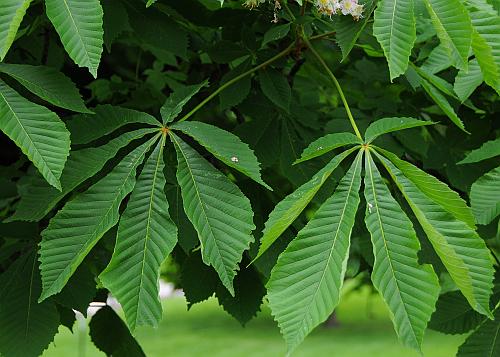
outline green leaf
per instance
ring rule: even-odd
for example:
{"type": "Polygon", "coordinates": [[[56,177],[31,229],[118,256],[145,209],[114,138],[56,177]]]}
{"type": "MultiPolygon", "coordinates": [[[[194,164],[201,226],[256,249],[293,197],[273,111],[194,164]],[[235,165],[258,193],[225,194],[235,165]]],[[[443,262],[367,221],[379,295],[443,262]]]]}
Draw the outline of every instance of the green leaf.
{"type": "Polygon", "coordinates": [[[339,184],[334,194],[323,203],[314,216],[279,257],[277,263],[273,269],[267,286],[269,303],[272,312],[287,343],[289,353],[293,351],[304,339],[310,331],[328,318],[338,304],[347,264],[349,254],[350,238],[360,200],[359,191],[361,183],[362,151],[360,151],[351,167],[339,184]]]}
{"type": "Polygon", "coordinates": [[[41,288],[36,252],[34,250],[19,257],[0,277],[0,321],[0,354],[5,357],[36,357],[42,354],[43,350],[47,348],[57,332],[59,324],[59,316],[55,304],[51,301],[37,303],[37,298],[40,292],[41,288]]]}
{"type": "Polygon", "coordinates": [[[39,175],[33,176],[26,188],[20,192],[21,199],[16,207],[16,210],[13,216],[9,217],[8,221],[39,221],[51,210],[57,205],[57,203],[87,179],[95,175],[104,167],[105,163],[115,157],[119,150],[127,145],[134,140],[139,139],[146,135],[157,131],[157,129],[138,129],[138,130],[125,133],[120,136],[97,148],[93,147],[75,151],[71,151],[61,178],[62,192],[48,185],[46,181],[39,175]]]}
{"type": "Polygon", "coordinates": [[[50,185],[60,190],[61,185],[59,180],[69,153],[70,147],[69,133],[64,124],[57,115],[44,107],[30,102],[0,80],[0,129],[17,144],[25,155],[30,159],[50,185]]]}
{"type": "MultiPolygon", "coordinates": [[[[233,83],[230,85],[219,94],[220,106],[222,110],[235,106],[239,104],[248,97],[252,85],[252,81],[250,76],[246,76],[233,83]]],[[[220,85],[223,85],[241,75],[245,72],[250,68],[253,60],[249,58],[224,75],[220,81],[220,85]]]]}
{"type": "Polygon", "coordinates": [[[42,241],[40,245],[40,259],[43,290],[39,301],[44,300],[50,296],[59,292],[64,286],[88,253],[106,232],[118,222],[119,214],[119,207],[123,199],[133,190],[135,183],[136,168],[143,160],[145,154],[159,137],[155,136],[129,153],[110,173],[87,190],[68,202],[50,221],[48,226],[42,233],[42,241]]]}
{"type": "Polygon", "coordinates": [[[446,69],[453,65],[447,49],[443,44],[439,44],[438,46],[433,49],[426,60],[420,68],[426,72],[434,74],[446,69]]]}
{"type": "Polygon", "coordinates": [[[500,214],[500,167],[497,167],[484,175],[472,184],[470,196],[472,209],[478,224],[488,224],[500,214]]]}
{"type": "Polygon", "coordinates": [[[30,91],[39,97],[56,106],[77,112],[86,113],[92,113],[92,111],[88,110],[85,105],[76,86],[70,79],[60,72],[51,67],[45,66],[37,66],[13,64],[8,64],[2,63],[0,66],[0,71],[7,74],[15,79],[30,91]]]}
{"type": "Polygon", "coordinates": [[[457,164],[467,164],[474,163],[489,159],[500,155],[500,138],[486,142],[479,148],[472,151],[462,160],[457,164]]]}
{"type": "Polygon", "coordinates": [[[452,107],[449,103],[447,99],[440,93],[438,89],[431,84],[426,80],[422,78],[421,81],[422,86],[427,93],[431,98],[439,107],[450,120],[458,127],[465,132],[468,133],[464,126],[463,122],[461,120],[457,115],[452,107]]]}
{"type": "Polygon", "coordinates": [[[472,30],[471,20],[466,9],[460,0],[423,0],[431,17],[434,26],[436,30],[442,46],[446,48],[448,55],[451,56],[454,66],[460,69],[466,69],[472,41],[472,30]]]}
{"type": "Polygon", "coordinates": [[[335,16],[335,35],[342,52],[342,61],[344,61],[348,56],[365,27],[371,18],[371,16],[376,6],[377,1],[371,0],[367,0],[365,1],[359,1],[359,4],[363,4],[364,8],[363,14],[363,18],[357,21],[353,21],[352,17],[346,16],[335,16]]]}
{"type": "Polygon", "coordinates": [[[291,101],[291,89],[289,84],[286,78],[283,74],[276,70],[271,68],[259,71],[259,78],[260,86],[262,91],[270,101],[280,108],[289,113],[291,101]]]}
{"type": "Polygon", "coordinates": [[[203,263],[201,255],[198,250],[190,253],[188,257],[183,261],[181,269],[181,278],[183,291],[186,299],[188,311],[194,304],[207,300],[214,294],[220,282],[217,274],[213,268],[203,263]]]}
{"type": "Polygon", "coordinates": [[[380,119],[370,124],[370,125],[365,132],[365,143],[370,143],[371,142],[381,135],[393,132],[411,128],[436,124],[433,122],[420,120],[412,118],[404,117],[394,117],[392,118],[386,118],[380,119]]]}
{"type": "Polygon", "coordinates": [[[316,140],[309,145],[302,153],[301,158],[295,161],[294,164],[300,163],[322,155],[331,151],[332,150],[340,147],[349,145],[362,144],[362,141],[355,135],[351,133],[345,132],[347,133],[336,133],[328,134],[316,140]]]}
{"type": "Polygon", "coordinates": [[[180,114],[185,104],[204,87],[208,86],[208,81],[205,81],[199,84],[181,87],[173,92],[168,98],[161,108],[160,111],[164,124],[171,122],[180,114]]]}
{"type": "Polygon", "coordinates": [[[454,281],[473,308],[480,313],[489,316],[491,315],[489,308],[489,298],[492,292],[493,268],[490,253],[485,243],[479,235],[464,222],[457,219],[443,208],[428,197],[411,181],[387,159],[379,157],[401,191],[438,255],[454,281]]]}
{"type": "Polygon", "coordinates": [[[382,47],[389,66],[390,76],[391,81],[406,71],[409,59],[416,37],[416,24],[415,20],[413,0],[380,0],[374,14],[373,33],[382,47]]]}
{"type": "Polygon", "coordinates": [[[336,156],[323,168],[319,171],[308,181],[302,185],[278,203],[270,214],[265,226],[261,240],[259,250],[257,255],[254,259],[254,261],[264,254],[269,248],[278,238],[294,221],[306,207],[333,172],[345,158],[358,148],[354,147],[336,156]]]}
{"type": "Polygon", "coordinates": [[[267,188],[272,189],[261,179],[260,165],[253,151],[235,135],[227,131],[206,123],[200,122],[181,122],[173,125],[170,129],[179,130],[193,138],[217,158],[229,166],[237,170],[267,188]]]}
{"type": "Polygon", "coordinates": [[[498,39],[500,36],[500,17],[492,8],[489,12],[480,2],[466,1],[465,3],[471,18],[473,27],[473,36],[472,47],[477,60],[483,74],[485,82],[495,90],[500,96],[500,42],[498,39]]]}
{"type": "Polygon", "coordinates": [[[431,266],[419,264],[417,254],[420,249],[420,244],[411,222],[391,195],[368,151],[365,162],[365,195],[367,206],[365,221],[371,237],[375,259],[372,276],[372,280],[376,288],[383,297],[391,313],[391,317],[400,340],[406,345],[420,351],[424,332],[434,310],[440,289],[438,280],[431,266]]]}
{"type": "Polygon", "coordinates": [[[447,334],[461,334],[466,333],[479,325],[484,319],[484,317],[472,309],[468,302],[459,291],[451,291],[440,296],[436,305],[436,310],[431,319],[429,324],[429,328],[447,334]]]}
{"type": "Polygon", "coordinates": [[[87,144],[104,136],[126,125],[138,123],[145,124],[157,127],[161,126],[160,122],[150,115],[145,113],[130,109],[108,105],[101,105],[93,108],[95,114],[89,115],[79,115],[70,120],[66,123],[67,127],[71,133],[71,140],[73,145],[87,144]]]}
{"type": "Polygon", "coordinates": [[[146,4],[146,7],[149,7],[154,4],[157,0],[148,0],[146,4]]]}
{"type": "Polygon", "coordinates": [[[128,325],[133,332],[137,326],[151,325],[156,328],[162,316],[161,302],[159,298],[159,280],[160,266],[173,249],[177,241],[177,230],[168,213],[169,208],[164,191],[166,181],[164,175],[163,150],[166,139],[164,135],[145,164],[119,223],[115,249],[110,263],[100,276],[102,283],[117,299],[123,308],[128,325]]]}
{"type": "Polygon", "coordinates": [[[457,357],[492,357],[500,355],[500,308],[497,307],[494,320],[485,320],[481,326],[471,334],[459,348],[457,353],[457,357]]]}
{"type": "Polygon", "coordinates": [[[0,31],[0,61],[3,61],[9,49],[16,37],[17,32],[28,7],[32,0],[3,0],[0,9],[0,31]]]}
{"type": "Polygon", "coordinates": [[[404,175],[408,179],[423,193],[430,199],[454,216],[457,219],[466,223],[471,229],[475,229],[475,220],[471,210],[457,192],[453,191],[444,183],[440,181],[433,176],[406,161],[400,159],[395,155],[385,150],[377,149],[385,155],[404,175]]]}
{"type": "Polygon", "coordinates": [[[95,277],[91,270],[89,265],[82,264],[69,280],[67,284],[60,293],[54,296],[54,300],[60,305],[70,309],[76,310],[80,312],[85,316],[87,316],[87,310],[90,304],[93,300],[97,291],[97,285],[95,277]]]}
{"type": "Polygon", "coordinates": [[[98,311],[92,318],[89,324],[89,333],[92,341],[98,349],[104,352],[107,356],[120,357],[146,357],[146,356],[141,347],[132,335],[118,315],[114,311],[111,307],[105,306],[98,311]]]}
{"type": "Polygon", "coordinates": [[[290,23],[286,23],[286,24],[272,26],[264,35],[263,41],[262,42],[261,47],[263,47],[267,44],[281,39],[285,37],[289,33],[290,29],[290,23]]]}
{"type": "Polygon", "coordinates": [[[181,188],[185,211],[198,233],[201,242],[203,262],[208,265],[212,265],[218,273],[222,282],[232,295],[234,296],[233,281],[238,265],[242,258],[242,254],[253,240],[251,233],[255,227],[253,223],[253,212],[249,201],[235,184],[208,162],[193,149],[171,132],[170,137],[175,146],[178,160],[177,179],[181,188]]]}
{"type": "Polygon", "coordinates": [[[460,70],[455,78],[454,86],[453,88],[459,99],[463,102],[468,99],[477,87],[482,84],[484,78],[479,65],[477,59],[474,59],[469,62],[467,71],[463,70],[460,70]]]}
{"type": "Polygon", "coordinates": [[[74,62],[81,67],[87,67],[92,75],[96,78],[103,47],[103,11],[101,6],[99,0],[45,0],[46,12],[47,16],[54,26],[66,51],[74,62]]]}

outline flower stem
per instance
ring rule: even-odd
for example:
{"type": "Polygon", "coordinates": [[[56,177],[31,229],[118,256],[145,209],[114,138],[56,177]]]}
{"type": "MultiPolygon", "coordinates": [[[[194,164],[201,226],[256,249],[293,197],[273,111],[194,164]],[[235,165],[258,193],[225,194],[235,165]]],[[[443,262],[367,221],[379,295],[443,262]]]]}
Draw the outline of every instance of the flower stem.
{"type": "Polygon", "coordinates": [[[305,43],[311,51],[318,61],[324,68],[327,73],[332,80],[339,94],[346,111],[352,127],[356,135],[359,139],[363,140],[350,109],[339,82],[324,60],[311,44],[309,40],[304,36],[303,39],[305,43]]]}
{"type": "Polygon", "coordinates": [[[262,63],[256,66],[234,78],[225,83],[219,87],[211,94],[201,102],[194,108],[180,119],[179,118],[178,122],[182,122],[188,119],[206,104],[214,98],[221,92],[228,87],[237,82],[243,78],[269,65],[279,59],[289,54],[295,47],[295,41],[285,49],[276,55],[262,63]]]}

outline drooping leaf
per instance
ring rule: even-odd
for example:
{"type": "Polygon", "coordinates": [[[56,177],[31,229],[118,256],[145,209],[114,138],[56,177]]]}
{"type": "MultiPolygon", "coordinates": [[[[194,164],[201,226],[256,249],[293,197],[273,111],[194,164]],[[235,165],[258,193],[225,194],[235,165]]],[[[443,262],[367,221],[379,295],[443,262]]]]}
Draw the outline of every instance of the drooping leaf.
{"type": "Polygon", "coordinates": [[[479,224],[488,224],[500,214],[500,167],[497,167],[484,175],[472,184],[470,195],[472,210],[476,219],[479,224]]]}
{"type": "Polygon", "coordinates": [[[19,257],[0,277],[0,284],[2,288],[0,292],[0,354],[5,357],[38,357],[54,338],[59,326],[59,316],[55,305],[51,300],[38,304],[37,299],[41,289],[37,258],[34,250],[19,257]]]}
{"type": "Polygon", "coordinates": [[[462,69],[466,69],[468,60],[469,52],[472,41],[472,30],[471,20],[464,6],[460,0],[424,0],[424,3],[431,17],[434,26],[436,30],[442,46],[446,48],[448,54],[451,58],[455,67],[462,69]]]}
{"type": "Polygon", "coordinates": [[[404,117],[394,117],[392,118],[386,118],[380,119],[370,124],[365,133],[365,142],[369,143],[371,142],[381,135],[400,130],[423,126],[436,124],[430,121],[425,121],[412,118],[404,117]]]}
{"type": "Polygon", "coordinates": [[[220,281],[214,268],[203,263],[201,255],[198,251],[191,253],[182,264],[181,271],[181,278],[183,290],[186,299],[188,310],[195,304],[206,300],[212,296],[216,291],[220,281]]]}
{"type": "Polygon", "coordinates": [[[370,232],[375,260],[372,276],[373,283],[384,299],[388,307],[399,338],[404,344],[420,351],[424,332],[434,310],[440,289],[437,277],[430,265],[419,265],[417,254],[421,247],[411,222],[391,195],[369,153],[367,153],[365,164],[365,195],[367,206],[365,220],[367,227],[370,232]]]}
{"type": "Polygon", "coordinates": [[[397,168],[387,159],[380,157],[382,162],[401,191],[438,255],[454,281],[473,308],[480,313],[490,317],[489,300],[492,291],[493,269],[490,253],[481,237],[465,222],[458,220],[441,206],[427,196],[397,168]]]}
{"type": "Polygon", "coordinates": [[[271,68],[269,68],[259,72],[259,80],[262,91],[270,101],[280,108],[289,113],[291,101],[291,89],[289,84],[287,80],[283,74],[271,68]]]}
{"type": "Polygon", "coordinates": [[[66,51],[75,63],[81,67],[87,67],[92,75],[96,78],[103,47],[103,11],[101,6],[99,0],[45,0],[46,12],[48,17],[54,26],[66,51]]]}
{"type": "Polygon", "coordinates": [[[201,122],[187,122],[175,123],[170,129],[179,130],[193,138],[217,158],[229,166],[239,171],[265,187],[271,189],[262,179],[260,172],[260,165],[252,150],[235,135],[229,132],[209,124],[201,122]]]}
{"type": "Polygon", "coordinates": [[[296,160],[294,164],[300,163],[322,155],[331,151],[332,150],[340,147],[349,145],[362,144],[362,141],[355,135],[351,133],[345,132],[347,133],[336,133],[328,134],[312,142],[302,153],[300,159],[296,160]]]}
{"type": "Polygon", "coordinates": [[[322,169],[315,174],[311,179],[302,185],[278,203],[270,214],[268,220],[266,221],[258,253],[254,260],[258,259],[278,238],[294,221],[306,207],[333,172],[346,157],[356,150],[356,148],[351,148],[336,156],[322,169]]]}
{"type": "Polygon", "coordinates": [[[477,59],[474,59],[469,62],[467,71],[463,70],[460,70],[455,78],[454,87],[453,86],[454,91],[460,100],[463,102],[468,99],[477,87],[483,82],[484,78],[479,65],[477,59]]]}
{"type": "Polygon", "coordinates": [[[338,303],[346,269],[350,243],[350,237],[360,199],[359,192],[361,182],[362,152],[360,150],[351,168],[340,182],[335,192],[318,210],[311,221],[303,228],[280,256],[277,263],[273,269],[267,286],[269,303],[273,314],[279,325],[287,343],[289,353],[293,351],[303,340],[311,330],[329,317],[338,303]]]}
{"type": "Polygon", "coordinates": [[[408,61],[416,38],[416,24],[415,20],[413,0],[380,0],[374,14],[373,33],[382,47],[389,66],[390,76],[391,81],[405,72],[408,65],[408,61]]]}
{"type": "Polygon", "coordinates": [[[7,74],[15,79],[30,91],[36,95],[50,103],[59,107],[78,112],[85,113],[93,113],[87,109],[76,86],[70,79],[60,72],[51,67],[45,66],[37,66],[1,63],[0,66],[0,71],[7,74]]]}
{"type": "Polygon", "coordinates": [[[119,207],[122,200],[133,190],[135,183],[136,168],[142,161],[146,153],[158,137],[156,136],[129,153],[110,173],[87,190],[68,202],[51,220],[48,226],[42,233],[42,241],[40,245],[40,259],[43,290],[40,301],[60,291],[92,248],[107,231],[117,223],[119,216],[119,207]]]}
{"type": "Polygon", "coordinates": [[[8,221],[39,221],[51,210],[55,207],[57,203],[87,179],[98,173],[104,167],[105,163],[115,157],[118,151],[133,141],[141,138],[148,134],[156,133],[158,129],[138,129],[138,130],[125,133],[101,146],[88,148],[71,152],[61,178],[62,192],[48,185],[46,181],[40,176],[33,176],[26,189],[20,192],[21,199],[16,207],[14,215],[10,217],[8,221]]]}
{"type": "Polygon", "coordinates": [[[494,315],[495,319],[491,320],[485,319],[478,329],[473,332],[459,348],[457,353],[457,357],[493,357],[500,354],[500,308],[497,307],[494,315]]]}
{"type": "Polygon", "coordinates": [[[16,37],[17,32],[28,7],[32,0],[4,0],[0,9],[0,61],[3,61],[9,49],[16,37]]]}
{"type": "Polygon", "coordinates": [[[486,142],[479,148],[472,151],[462,160],[457,164],[467,164],[474,163],[489,159],[500,155],[500,138],[486,142]]]}
{"type": "Polygon", "coordinates": [[[130,109],[108,105],[100,105],[92,109],[96,114],[83,115],[79,115],[70,120],[66,123],[67,127],[72,134],[71,139],[72,144],[76,145],[89,143],[102,137],[126,125],[137,123],[145,124],[158,127],[162,124],[149,114],[130,109]]]}
{"type": "Polygon", "coordinates": [[[29,101],[8,86],[0,80],[0,129],[15,142],[22,151],[34,164],[49,184],[60,190],[61,188],[60,179],[70,148],[69,133],[64,124],[56,114],[45,108],[29,101]]]}
{"type": "Polygon", "coordinates": [[[76,271],[65,286],[60,293],[54,296],[54,300],[59,304],[65,307],[79,311],[85,316],[87,315],[87,309],[92,301],[97,291],[96,286],[97,284],[94,275],[88,265],[82,264],[76,271]]]}
{"type": "Polygon", "coordinates": [[[212,265],[218,273],[222,282],[232,295],[234,296],[233,281],[238,265],[242,258],[242,254],[253,240],[251,233],[255,227],[253,223],[253,212],[249,201],[235,184],[209,163],[175,134],[169,133],[177,153],[178,162],[177,179],[181,188],[185,211],[198,233],[201,245],[203,261],[208,265],[212,265]]]}
{"type": "Polygon", "coordinates": [[[121,319],[114,311],[111,307],[107,306],[100,309],[92,318],[89,324],[89,333],[92,341],[98,349],[104,352],[109,357],[146,357],[146,356],[141,347],[135,339],[130,333],[125,324],[121,319]]]}
{"type": "Polygon", "coordinates": [[[164,135],[145,164],[136,184],[119,224],[115,248],[111,261],[100,277],[103,284],[117,299],[123,308],[128,325],[133,332],[137,326],[146,325],[157,327],[162,315],[162,309],[159,297],[159,274],[160,266],[174,247],[177,241],[177,229],[170,217],[168,203],[165,196],[164,189],[166,181],[164,175],[163,150],[166,139],[164,135]]]}
{"type": "Polygon", "coordinates": [[[164,124],[171,122],[180,114],[185,104],[204,87],[208,85],[208,81],[205,81],[199,84],[187,86],[182,87],[174,91],[168,98],[161,108],[160,111],[164,124]]]}
{"type": "Polygon", "coordinates": [[[438,180],[438,179],[406,161],[400,159],[395,155],[385,150],[377,149],[380,151],[403,173],[405,177],[411,181],[417,188],[429,198],[439,205],[448,212],[452,214],[455,218],[466,223],[470,228],[475,229],[475,223],[474,216],[471,210],[457,192],[453,191],[444,183],[438,180]]]}

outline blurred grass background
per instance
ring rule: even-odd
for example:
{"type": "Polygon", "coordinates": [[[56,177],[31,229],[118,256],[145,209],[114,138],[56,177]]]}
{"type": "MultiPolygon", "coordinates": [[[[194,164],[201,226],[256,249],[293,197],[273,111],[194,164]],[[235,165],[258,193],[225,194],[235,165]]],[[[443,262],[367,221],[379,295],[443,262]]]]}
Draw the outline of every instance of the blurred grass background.
{"type": "MultiPolygon", "coordinates": [[[[167,356],[186,357],[276,357],[285,356],[286,348],[283,340],[268,308],[264,306],[258,316],[243,327],[223,310],[214,298],[194,306],[188,311],[183,297],[173,297],[163,301],[164,317],[158,329],[142,328],[137,331],[137,338],[148,357],[163,357],[167,356]]],[[[355,357],[365,356],[376,357],[416,357],[421,355],[399,344],[387,311],[386,307],[377,295],[370,295],[367,288],[361,291],[353,292],[343,298],[337,310],[338,326],[328,328],[321,326],[316,329],[295,352],[292,356],[301,357],[320,357],[324,356],[355,357]]],[[[61,327],[54,341],[44,353],[43,357],[101,357],[106,356],[94,347],[86,331],[78,330],[78,321],[74,328],[75,333],[71,334],[67,328],[61,327]]],[[[423,353],[425,357],[448,357],[455,356],[458,346],[464,341],[465,336],[450,336],[428,330],[424,338],[423,353]]]]}

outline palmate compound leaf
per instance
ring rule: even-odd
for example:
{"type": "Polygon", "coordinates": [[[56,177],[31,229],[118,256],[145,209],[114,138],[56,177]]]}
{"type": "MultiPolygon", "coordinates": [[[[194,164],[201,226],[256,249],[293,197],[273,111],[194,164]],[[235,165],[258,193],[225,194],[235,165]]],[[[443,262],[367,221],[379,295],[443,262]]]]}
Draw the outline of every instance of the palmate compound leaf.
{"type": "Polygon", "coordinates": [[[270,308],[280,327],[282,333],[287,343],[289,353],[293,351],[304,339],[312,329],[327,319],[339,302],[341,289],[349,255],[350,237],[360,199],[359,192],[361,181],[362,153],[361,149],[351,167],[339,184],[333,195],[324,202],[315,214],[312,220],[303,228],[280,256],[272,271],[270,279],[267,285],[270,308]]]}
{"type": "Polygon", "coordinates": [[[28,7],[32,0],[3,0],[0,9],[0,61],[3,61],[9,49],[16,37],[17,32],[28,7]]]}
{"type": "Polygon", "coordinates": [[[70,135],[64,124],[57,115],[46,108],[31,102],[20,95],[0,80],[0,129],[19,146],[22,151],[34,164],[49,184],[60,190],[61,185],[59,180],[70,150],[70,135]]]}
{"type": "Polygon", "coordinates": [[[372,274],[372,281],[386,303],[391,313],[391,317],[400,340],[406,345],[420,351],[424,332],[434,310],[440,289],[438,279],[431,266],[419,264],[417,254],[420,249],[420,245],[414,229],[412,223],[392,196],[388,188],[384,182],[368,150],[365,160],[365,197],[367,204],[365,219],[366,224],[371,236],[375,261],[372,274]]]}
{"type": "Polygon", "coordinates": [[[165,143],[165,134],[156,147],[146,162],[136,184],[126,208],[121,217],[117,233],[116,244],[112,258],[106,269],[101,273],[100,278],[103,284],[117,299],[123,308],[129,328],[134,331],[137,326],[146,325],[156,327],[162,316],[162,309],[159,297],[159,272],[161,264],[173,249],[177,241],[177,230],[168,213],[169,208],[164,189],[166,181],[163,171],[165,165],[163,161],[163,150],[165,143]]]}
{"type": "Polygon", "coordinates": [[[294,164],[300,163],[322,155],[329,152],[334,149],[345,146],[349,145],[362,144],[362,141],[357,136],[353,134],[348,132],[342,133],[336,133],[328,134],[316,140],[309,145],[302,153],[300,159],[296,160],[294,164]]]}
{"type": "Polygon", "coordinates": [[[192,137],[217,158],[229,166],[239,171],[265,187],[271,189],[262,179],[260,172],[260,165],[253,151],[235,135],[229,132],[214,126],[200,122],[187,121],[174,124],[170,128],[174,130],[178,130],[192,137]]]}
{"type": "Polygon", "coordinates": [[[185,212],[198,233],[201,244],[202,256],[205,263],[214,267],[224,285],[232,295],[234,295],[233,280],[243,253],[254,240],[251,233],[255,228],[253,221],[253,212],[249,201],[235,184],[226,176],[216,169],[197,152],[183,141],[174,133],[170,131],[170,137],[176,149],[178,162],[177,177],[181,190],[185,212]]]}
{"type": "Polygon", "coordinates": [[[74,62],[81,67],[87,67],[92,75],[96,78],[99,64],[103,48],[103,11],[99,0],[45,0],[46,13],[60,37],[63,45],[66,51],[74,62]]]}
{"type": "Polygon", "coordinates": [[[38,357],[53,339],[58,330],[59,322],[59,314],[53,301],[46,301],[42,303],[37,303],[37,298],[41,289],[40,278],[35,249],[18,258],[0,277],[0,284],[2,288],[0,292],[0,354],[4,357],[38,357]]]}
{"type": "Polygon", "coordinates": [[[44,217],[47,213],[55,207],[58,202],[82,183],[99,172],[109,160],[115,157],[119,150],[126,146],[133,141],[159,130],[151,128],[152,129],[139,129],[125,133],[103,145],[98,147],[92,147],[79,150],[71,151],[61,178],[62,192],[48,185],[46,181],[39,175],[33,176],[26,188],[20,192],[21,198],[16,208],[15,214],[6,221],[38,221],[44,217]]]}
{"type": "Polygon", "coordinates": [[[494,220],[500,213],[500,167],[498,167],[488,172],[472,184],[470,195],[472,210],[476,219],[478,224],[488,224],[494,220]]]}
{"type": "Polygon", "coordinates": [[[159,137],[155,136],[132,151],[107,175],[88,189],[71,200],[51,219],[48,226],[42,233],[42,241],[40,245],[40,255],[42,282],[43,290],[40,298],[41,302],[48,297],[59,292],[92,248],[106,232],[118,222],[119,216],[119,206],[122,201],[133,189],[135,184],[136,168],[143,160],[145,155],[159,137]]]}
{"type": "MultiPolygon", "coordinates": [[[[390,160],[378,155],[383,164],[402,193],[437,253],[450,275],[469,303],[476,311],[487,316],[491,316],[489,305],[489,299],[492,292],[493,271],[492,259],[484,241],[468,224],[458,219],[433,199],[416,184],[418,178],[408,179],[392,162],[394,158],[389,156],[390,160]]],[[[385,151],[384,156],[388,156],[385,151]]]]}
{"type": "Polygon", "coordinates": [[[279,202],[270,214],[268,220],[266,221],[257,256],[254,259],[254,261],[264,254],[269,248],[303,211],[326,181],[341,162],[358,148],[354,147],[336,156],[309,180],[279,202]]]}
{"type": "Polygon", "coordinates": [[[381,45],[388,63],[391,81],[406,71],[410,54],[416,38],[416,24],[415,20],[413,0],[380,0],[374,14],[373,33],[381,45]]]}
{"type": "Polygon", "coordinates": [[[463,345],[460,346],[456,357],[494,357],[500,355],[500,307],[497,306],[494,312],[494,321],[485,319],[483,323],[467,338],[463,345]]]}

